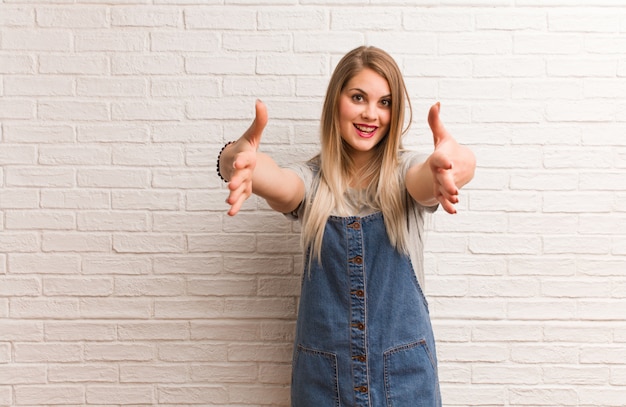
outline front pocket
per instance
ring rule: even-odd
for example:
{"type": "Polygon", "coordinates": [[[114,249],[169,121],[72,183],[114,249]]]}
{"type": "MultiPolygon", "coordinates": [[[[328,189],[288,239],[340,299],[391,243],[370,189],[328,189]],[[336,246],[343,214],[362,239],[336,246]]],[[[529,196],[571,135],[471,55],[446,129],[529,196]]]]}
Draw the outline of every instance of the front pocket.
{"type": "Polygon", "coordinates": [[[415,342],[390,349],[384,353],[384,370],[387,407],[404,407],[408,406],[423,407],[437,407],[441,405],[439,387],[437,375],[436,361],[425,340],[420,340],[415,342]]]}
{"type": "Polygon", "coordinates": [[[337,358],[336,354],[307,348],[298,344],[294,358],[292,376],[292,385],[291,390],[292,406],[303,407],[340,406],[337,371],[337,358]]]}

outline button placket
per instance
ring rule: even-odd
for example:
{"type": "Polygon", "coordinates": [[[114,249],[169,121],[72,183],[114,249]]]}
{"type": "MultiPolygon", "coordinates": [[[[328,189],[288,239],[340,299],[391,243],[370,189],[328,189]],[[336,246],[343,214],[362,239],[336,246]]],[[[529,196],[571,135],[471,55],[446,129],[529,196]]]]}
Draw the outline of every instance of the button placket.
{"type": "Polygon", "coordinates": [[[367,354],[367,347],[366,305],[365,274],[363,252],[362,225],[359,218],[347,224],[349,254],[348,259],[348,267],[350,282],[351,322],[350,326],[351,336],[352,369],[356,406],[369,406],[367,354]]]}

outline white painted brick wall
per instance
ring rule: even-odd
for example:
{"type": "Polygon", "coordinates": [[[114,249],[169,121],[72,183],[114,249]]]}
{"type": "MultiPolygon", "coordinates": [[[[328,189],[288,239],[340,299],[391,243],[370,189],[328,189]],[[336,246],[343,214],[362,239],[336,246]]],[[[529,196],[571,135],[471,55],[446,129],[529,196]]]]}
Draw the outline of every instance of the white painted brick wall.
{"type": "Polygon", "coordinates": [[[215,157],[224,143],[240,135],[250,122],[256,97],[267,102],[270,118],[262,147],[280,163],[309,158],[317,149],[317,125],[327,81],[341,55],[360,44],[378,45],[393,54],[405,74],[414,109],[414,124],[405,144],[428,151],[431,141],[425,118],[428,106],[439,99],[444,121],[460,141],[471,146],[479,158],[476,178],[462,193],[458,216],[436,213],[428,225],[426,287],[437,337],[444,406],[557,406],[614,407],[626,405],[626,63],[626,0],[287,0],[34,1],[0,0],[0,406],[103,405],[150,405],[288,406],[290,360],[301,268],[298,228],[255,197],[235,219],[225,216],[225,188],[215,174],[215,157]]]}

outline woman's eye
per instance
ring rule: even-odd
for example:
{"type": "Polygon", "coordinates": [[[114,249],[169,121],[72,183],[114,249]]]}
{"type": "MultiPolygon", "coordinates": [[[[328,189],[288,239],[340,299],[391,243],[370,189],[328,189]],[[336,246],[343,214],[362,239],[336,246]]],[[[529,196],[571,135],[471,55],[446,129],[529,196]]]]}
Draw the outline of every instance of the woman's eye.
{"type": "Polygon", "coordinates": [[[391,100],[389,99],[385,99],[381,101],[382,105],[386,107],[390,107],[391,105],[391,100]]]}
{"type": "Polygon", "coordinates": [[[356,94],[352,96],[352,99],[357,102],[360,102],[364,100],[363,96],[359,94],[356,94]]]}

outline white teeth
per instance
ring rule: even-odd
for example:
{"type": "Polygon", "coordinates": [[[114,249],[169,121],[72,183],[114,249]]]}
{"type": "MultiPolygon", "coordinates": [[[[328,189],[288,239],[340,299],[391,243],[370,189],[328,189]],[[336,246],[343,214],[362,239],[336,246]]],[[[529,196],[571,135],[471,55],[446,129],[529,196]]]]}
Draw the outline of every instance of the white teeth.
{"type": "Polygon", "coordinates": [[[355,125],[355,127],[359,130],[363,132],[369,133],[373,132],[376,128],[377,127],[372,127],[359,125],[355,125]]]}

